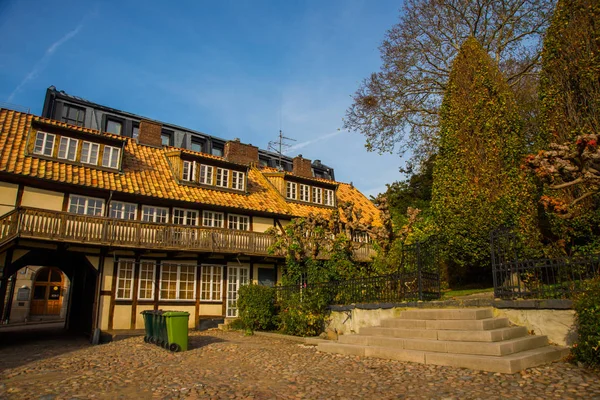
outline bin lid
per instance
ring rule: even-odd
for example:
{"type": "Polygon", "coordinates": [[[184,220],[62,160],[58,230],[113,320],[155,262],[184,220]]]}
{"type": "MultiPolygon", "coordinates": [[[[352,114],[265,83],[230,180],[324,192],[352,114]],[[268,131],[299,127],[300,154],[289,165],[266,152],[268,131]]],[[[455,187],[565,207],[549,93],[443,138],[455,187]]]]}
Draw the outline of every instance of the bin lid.
{"type": "Polygon", "coordinates": [[[163,316],[170,317],[189,317],[190,313],[189,312],[175,311],[165,311],[164,313],[163,311],[163,316]]]}

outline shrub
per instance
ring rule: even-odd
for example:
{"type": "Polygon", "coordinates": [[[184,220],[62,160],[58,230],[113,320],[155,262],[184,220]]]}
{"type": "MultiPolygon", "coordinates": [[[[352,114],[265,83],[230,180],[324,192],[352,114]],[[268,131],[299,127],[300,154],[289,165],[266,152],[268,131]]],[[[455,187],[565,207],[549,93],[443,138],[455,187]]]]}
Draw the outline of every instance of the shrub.
{"type": "Polygon", "coordinates": [[[274,319],[276,314],[275,301],[275,290],[270,287],[258,285],[248,285],[240,287],[238,301],[239,315],[240,321],[244,328],[252,331],[257,330],[272,330],[275,326],[274,319]]]}
{"type": "Polygon", "coordinates": [[[586,291],[576,297],[574,301],[574,306],[578,328],[578,333],[579,337],[578,342],[573,345],[572,352],[576,360],[593,367],[600,367],[600,277],[590,281],[586,286],[586,291]]]}
{"type": "Polygon", "coordinates": [[[286,334],[305,337],[310,336],[316,336],[324,331],[325,321],[328,312],[327,307],[330,302],[332,295],[326,287],[315,287],[304,289],[300,292],[289,294],[280,302],[279,325],[279,330],[286,334]]]}

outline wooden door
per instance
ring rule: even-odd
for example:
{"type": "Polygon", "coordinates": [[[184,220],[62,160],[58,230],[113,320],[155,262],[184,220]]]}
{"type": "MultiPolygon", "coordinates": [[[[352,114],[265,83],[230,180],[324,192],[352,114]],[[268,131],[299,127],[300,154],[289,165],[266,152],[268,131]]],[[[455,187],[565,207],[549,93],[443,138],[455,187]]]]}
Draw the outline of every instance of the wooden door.
{"type": "Polygon", "coordinates": [[[30,315],[59,315],[62,307],[63,275],[61,271],[57,268],[43,268],[38,273],[34,282],[33,295],[30,310],[30,315]]]}

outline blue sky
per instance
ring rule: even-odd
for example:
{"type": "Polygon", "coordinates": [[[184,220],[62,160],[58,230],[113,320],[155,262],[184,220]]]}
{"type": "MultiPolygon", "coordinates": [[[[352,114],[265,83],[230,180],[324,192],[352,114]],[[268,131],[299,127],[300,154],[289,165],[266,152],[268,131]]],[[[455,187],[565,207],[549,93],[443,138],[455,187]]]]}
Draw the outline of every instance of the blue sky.
{"type": "Polygon", "coordinates": [[[276,139],[279,129],[297,141],[287,155],[319,160],[335,168],[336,180],[353,183],[368,196],[385,190],[385,185],[401,178],[398,168],[403,163],[397,155],[368,153],[361,134],[341,130],[344,113],[361,81],[381,66],[378,48],[386,32],[398,19],[401,0],[241,1],[88,1],[0,0],[0,68],[0,101],[20,105],[40,114],[46,88],[50,85],[97,103],[190,128],[227,139],[239,138],[265,149],[269,141],[276,139]]]}

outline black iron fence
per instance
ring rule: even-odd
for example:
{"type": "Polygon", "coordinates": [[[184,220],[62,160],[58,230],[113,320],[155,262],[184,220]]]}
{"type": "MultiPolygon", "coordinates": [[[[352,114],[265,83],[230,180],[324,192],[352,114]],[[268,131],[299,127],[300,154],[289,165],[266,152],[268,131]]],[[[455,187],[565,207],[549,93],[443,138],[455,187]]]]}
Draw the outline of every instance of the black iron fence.
{"type": "Polygon", "coordinates": [[[401,264],[397,272],[392,274],[367,278],[317,283],[305,283],[297,285],[277,287],[277,297],[279,301],[296,296],[314,301],[324,302],[328,305],[343,305],[363,303],[379,303],[398,302],[412,300],[432,300],[440,298],[440,277],[437,248],[437,244],[434,238],[405,247],[402,253],[401,264]]]}
{"type": "Polygon", "coordinates": [[[493,231],[490,238],[494,289],[495,297],[505,299],[567,299],[586,289],[586,282],[594,278],[600,278],[600,255],[595,255],[572,257],[529,259],[522,257],[523,247],[517,235],[512,229],[503,227],[493,231]]]}

